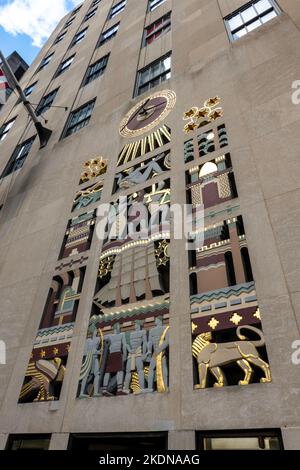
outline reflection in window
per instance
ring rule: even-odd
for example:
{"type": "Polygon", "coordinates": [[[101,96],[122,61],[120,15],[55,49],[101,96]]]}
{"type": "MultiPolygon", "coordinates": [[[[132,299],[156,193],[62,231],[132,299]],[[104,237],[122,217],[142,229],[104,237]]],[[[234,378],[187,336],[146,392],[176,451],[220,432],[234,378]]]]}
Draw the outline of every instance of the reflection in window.
{"type": "Polygon", "coordinates": [[[140,71],[138,72],[135,93],[135,97],[149,90],[167,80],[171,78],[171,52],[169,54],[158,60],[152,63],[140,71]]]}

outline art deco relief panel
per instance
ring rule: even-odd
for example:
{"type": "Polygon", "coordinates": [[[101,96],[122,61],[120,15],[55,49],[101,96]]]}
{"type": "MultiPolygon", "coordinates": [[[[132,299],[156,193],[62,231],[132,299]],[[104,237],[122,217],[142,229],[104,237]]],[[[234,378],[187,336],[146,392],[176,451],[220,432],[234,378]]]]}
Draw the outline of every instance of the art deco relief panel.
{"type": "Polygon", "coordinates": [[[205,210],[210,209],[210,214],[205,219],[205,226],[203,235],[204,243],[189,253],[190,269],[190,294],[193,362],[194,368],[194,386],[197,390],[212,387],[221,388],[230,385],[248,385],[252,383],[271,383],[271,375],[261,322],[261,314],[258,304],[242,216],[231,217],[232,210],[236,210],[238,206],[227,205],[225,209],[217,209],[221,203],[229,202],[238,196],[234,176],[234,170],[229,152],[224,154],[223,149],[229,145],[225,124],[215,126],[205,132],[198,130],[223,116],[222,108],[214,108],[220,104],[220,99],[216,97],[206,101],[201,109],[194,107],[185,113],[183,119],[189,121],[183,130],[187,134],[192,134],[191,138],[184,143],[184,156],[186,164],[187,200],[194,206],[202,204],[205,210]],[[209,220],[222,212],[227,215],[228,219],[210,224],[209,220]],[[210,153],[215,153],[215,158],[206,160],[210,153]],[[197,162],[196,166],[190,166],[192,161],[197,162]]]}
{"type": "Polygon", "coordinates": [[[85,273],[85,267],[63,273],[54,277],[49,291],[41,322],[36,337],[30,360],[26,372],[24,382],[19,399],[20,403],[26,403],[36,401],[50,401],[59,399],[69,352],[71,346],[74,326],[85,273]]]}
{"type": "MultiPolygon", "coordinates": [[[[162,393],[168,391],[169,371],[168,359],[169,355],[169,248],[170,227],[169,222],[157,217],[154,229],[149,235],[134,239],[129,236],[119,240],[106,240],[99,258],[99,268],[81,371],[78,392],[78,398],[158,392],[162,393]]],[[[151,202],[155,202],[161,207],[168,205],[170,197],[169,181],[166,180],[129,196],[128,212],[135,201],[143,202],[150,212],[151,202]]],[[[136,228],[140,227],[139,215],[136,219],[131,216],[131,223],[136,223],[136,228]]],[[[149,217],[154,216],[149,212],[149,217]]]]}

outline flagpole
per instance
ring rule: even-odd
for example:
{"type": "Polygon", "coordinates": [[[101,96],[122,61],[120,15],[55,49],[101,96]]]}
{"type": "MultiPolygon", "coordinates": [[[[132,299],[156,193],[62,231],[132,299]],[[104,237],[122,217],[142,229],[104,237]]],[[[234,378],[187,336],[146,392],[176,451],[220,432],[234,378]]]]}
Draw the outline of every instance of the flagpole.
{"type": "Polygon", "coordinates": [[[4,67],[7,71],[7,74],[18,94],[35,126],[40,140],[40,147],[42,148],[46,146],[51,135],[52,131],[43,127],[30,103],[27,99],[7,60],[6,59],[1,50],[0,51],[0,58],[4,67]]]}

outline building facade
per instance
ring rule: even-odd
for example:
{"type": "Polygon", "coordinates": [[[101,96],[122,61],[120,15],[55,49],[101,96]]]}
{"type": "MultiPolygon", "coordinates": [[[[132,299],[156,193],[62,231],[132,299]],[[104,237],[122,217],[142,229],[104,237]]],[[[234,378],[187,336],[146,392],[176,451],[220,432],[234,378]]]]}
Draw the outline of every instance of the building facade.
{"type": "Polygon", "coordinates": [[[299,135],[300,106],[292,99],[295,81],[300,77],[298,51],[300,16],[297,0],[125,0],[87,0],[61,21],[21,81],[25,94],[52,133],[47,146],[40,150],[37,135],[22,105],[13,94],[1,112],[0,131],[0,237],[1,346],[6,351],[6,364],[0,365],[0,448],[103,449],[123,448],[199,450],[225,448],[296,449],[300,447],[300,373],[293,356],[295,343],[300,338],[299,288],[300,268],[298,219],[300,194],[299,135]],[[153,230],[146,235],[137,211],[129,214],[130,223],[143,237],[136,239],[126,233],[120,240],[100,235],[107,227],[104,207],[118,214],[109,226],[113,232],[120,228],[120,201],[126,196],[127,209],[142,203],[150,220],[154,220],[153,230]],[[173,235],[176,215],[168,209],[189,203],[193,208],[193,219],[202,218],[200,230],[191,229],[185,238],[173,235]],[[199,205],[204,209],[204,218],[197,214],[199,205]]]}

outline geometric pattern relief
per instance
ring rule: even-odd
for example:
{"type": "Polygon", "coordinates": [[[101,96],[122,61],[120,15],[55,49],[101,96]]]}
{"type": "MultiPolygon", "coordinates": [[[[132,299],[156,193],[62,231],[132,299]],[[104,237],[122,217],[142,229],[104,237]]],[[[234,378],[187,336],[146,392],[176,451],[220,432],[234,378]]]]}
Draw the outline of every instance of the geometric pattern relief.
{"type": "Polygon", "coordinates": [[[101,199],[103,187],[103,183],[102,182],[98,182],[91,186],[90,186],[83,190],[78,191],[75,197],[72,210],[73,211],[84,208],[88,207],[89,205],[97,202],[101,199]]]}
{"type": "Polygon", "coordinates": [[[85,267],[54,276],[49,292],[44,311],[36,337],[30,360],[27,368],[23,385],[20,393],[19,402],[26,403],[40,401],[48,401],[59,400],[61,390],[66,366],[73,335],[73,331],[85,273],[85,267]]]}
{"type": "Polygon", "coordinates": [[[213,160],[189,169],[186,173],[186,178],[188,183],[187,187],[189,200],[193,205],[203,204],[205,209],[230,200],[237,196],[233,171],[229,153],[216,158],[213,160]]]}
{"type": "MultiPolygon", "coordinates": [[[[106,240],[99,258],[99,267],[93,303],[78,386],[78,398],[123,395],[157,392],[162,394],[168,390],[169,368],[169,249],[170,225],[157,219],[157,230],[142,239],[133,240],[128,237],[120,240],[106,240]]],[[[153,186],[129,197],[130,201],[139,200],[149,204],[153,199],[162,205],[169,203],[170,193],[167,181],[157,186],[153,186]]]]}
{"type": "Polygon", "coordinates": [[[66,232],[59,259],[62,259],[78,255],[90,249],[91,244],[95,226],[96,211],[90,211],[92,212],[85,213],[69,221],[67,230],[66,232]]]}
{"type": "Polygon", "coordinates": [[[244,230],[243,220],[241,216],[229,220],[205,227],[204,246],[198,249],[191,257],[190,279],[191,293],[191,324],[193,345],[194,381],[195,388],[222,387],[229,385],[247,385],[251,383],[267,383],[271,381],[271,377],[264,337],[262,330],[261,319],[244,230]]]}

